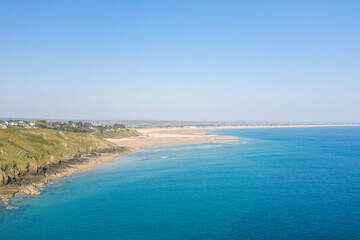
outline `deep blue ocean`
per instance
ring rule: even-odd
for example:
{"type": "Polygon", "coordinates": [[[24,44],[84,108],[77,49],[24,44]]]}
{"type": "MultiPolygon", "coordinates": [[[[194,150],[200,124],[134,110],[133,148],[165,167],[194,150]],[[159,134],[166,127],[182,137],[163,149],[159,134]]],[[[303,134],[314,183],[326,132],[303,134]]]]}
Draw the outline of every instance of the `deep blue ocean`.
{"type": "Polygon", "coordinates": [[[70,177],[59,179],[57,183],[47,186],[40,196],[17,196],[10,204],[19,208],[11,210],[0,209],[0,239],[8,240],[19,239],[179,239],[325,239],[360,239],[360,127],[319,127],[315,128],[239,129],[211,131],[218,134],[239,136],[243,140],[225,143],[197,144],[149,148],[142,151],[119,157],[111,163],[78,173],[70,177]]]}

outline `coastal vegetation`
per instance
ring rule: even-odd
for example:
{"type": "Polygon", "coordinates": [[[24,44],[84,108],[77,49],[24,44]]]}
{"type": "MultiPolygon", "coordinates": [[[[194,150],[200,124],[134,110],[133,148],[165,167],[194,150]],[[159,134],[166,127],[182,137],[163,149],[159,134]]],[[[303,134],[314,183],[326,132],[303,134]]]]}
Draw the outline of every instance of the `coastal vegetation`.
{"type": "Polygon", "coordinates": [[[93,134],[95,135],[102,138],[120,138],[127,137],[138,136],[139,134],[139,132],[133,129],[112,129],[114,130],[104,131],[99,131],[93,134]]]}
{"type": "Polygon", "coordinates": [[[95,127],[90,124],[86,124],[71,122],[64,124],[49,124],[44,121],[36,122],[36,128],[15,127],[11,127],[4,129],[0,129],[0,185],[6,185],[26,175],[35,175],[43,171],[47,164],[59,162],[92,154],[96,152],[115,151],[119,149],[119,146],[104,139],[105,138],[118,138],[138,135],[137,131],[126,128],[120,125],[114,126],[103,126],[95,127]]]}

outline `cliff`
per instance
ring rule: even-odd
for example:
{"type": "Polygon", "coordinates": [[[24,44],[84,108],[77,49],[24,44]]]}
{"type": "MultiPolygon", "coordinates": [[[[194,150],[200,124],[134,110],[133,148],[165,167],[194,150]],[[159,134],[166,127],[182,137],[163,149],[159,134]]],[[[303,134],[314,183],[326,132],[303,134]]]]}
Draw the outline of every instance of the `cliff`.
{"type": "Polygon", "coordinates": [[[94,134],[69,132],[47,129],[36,129],[14,128],[12,129],[0,129],[0,200],[7,201],[17,192],[21,191],[27,194],[38,194],[37,187],[43,187],[49,179],[68,175],[89,165],[95,165],[100,156],[107,155],[115,156],[120,153],[127,152],[127,149],[118,146],[94,134]],[[79,165],[82,167],[75,167],[79,165]]]}
{"type": "Polygon", "coordinates": [[[42,168],[47,164],[66,160],[90,154],[94,152],[114,150],[118,149],[118,146],[91,134],[87,133],[78,133],[58,131],[46,129],[26,129],[4,129],[0,130],[0,185],[5,185],[21,176],[35,174],[45,170],[42,168]]]}

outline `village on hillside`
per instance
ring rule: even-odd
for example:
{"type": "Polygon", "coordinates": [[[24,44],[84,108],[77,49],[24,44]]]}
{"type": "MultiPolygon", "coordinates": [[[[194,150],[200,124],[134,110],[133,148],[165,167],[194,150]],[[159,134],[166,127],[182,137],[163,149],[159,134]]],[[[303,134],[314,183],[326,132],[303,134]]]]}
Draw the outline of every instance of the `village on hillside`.
{"type": "Polygon", "coordinates": [[[126,129],[125,125],[117,123],[110,125],[106,124],[98,125],[93,125],[92,123],[79,121],[78,122],[74,121],[70,121],[66,122],[58,121],[49,122],[45,120],[33,120],[29,121],[23,120],[0,120],[0,129],[17,128],[40,128],[60,130],[64,131],[79,132],[97,132],[112,131],[120,129],[126,129]]]}

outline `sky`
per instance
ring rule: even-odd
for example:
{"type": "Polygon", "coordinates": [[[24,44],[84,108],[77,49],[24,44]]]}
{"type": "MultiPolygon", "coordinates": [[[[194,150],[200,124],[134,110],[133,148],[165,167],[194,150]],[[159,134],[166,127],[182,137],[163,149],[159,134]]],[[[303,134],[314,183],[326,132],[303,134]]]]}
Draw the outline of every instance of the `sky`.
{"type": "Polygon", "coordinates": [[[0,117],[70,119],[144,120],[275,121],[323,121],[360,122],[360,1],[302,0],[297,1],[185,0],[143,0],[114,1],[106,0],[52,0],[25,0],[21,1],[5,0],[0,2],[0,117]]]}

